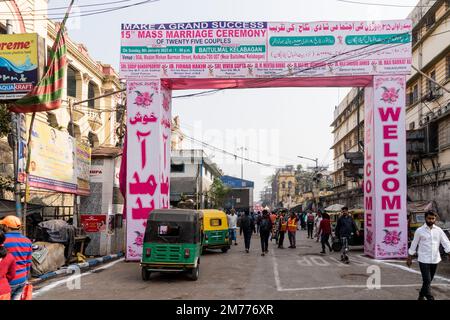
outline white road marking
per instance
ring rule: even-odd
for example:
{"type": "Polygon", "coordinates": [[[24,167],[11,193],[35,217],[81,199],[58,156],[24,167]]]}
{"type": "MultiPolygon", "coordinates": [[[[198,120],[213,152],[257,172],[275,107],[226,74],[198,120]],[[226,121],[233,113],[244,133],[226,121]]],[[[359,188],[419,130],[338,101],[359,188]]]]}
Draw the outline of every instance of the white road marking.
{"type": "MultiPolygon", "coordinates": [[[[278,268],[278,264],[273,249],[271,249],[275,282],[277,291],[280,292],[303,291],[320,290],[341,289],[348,288],[352,288],[370,290],[377,290],[375,289],[370,289],[365,285],[347,285],[325,286],[312,287],[302,288],[283,288],[281,284],[280,276],[278,268]]],[[[415,273],[421,273],[405,267],[383,262],[383,261],[372,260],[359,254],[359,257],[374,262],[395,267],[415,273]]],[[[380,285],[380,289],[385,288],[417,287],[421,287],[423,285],[421,284],[400,284],[384,285],[380,285]]],[[[450,287],[450,284],[442,283],[437,283],[432,285],[435,287],[450,287]]],[[[435,276],[436,279],[441,279],[450,282],[450,279],[445,278],[440,276],[435,276]]],[[[359,260],[353,258],[350,260],[354,262],[359,260]]],[[[359,261],[361,262],[365,265],[365,262],[359,261]]],[[[329,258],[334,259],[334,256],[329,258]]]]}
{"type": "Polygon", "coordinates": [[[107,269],[124,260],[124,258],[120,259],[112,262],[100,267],[86,272],[81,274],[60,280],[43,287],[37,291],[33,292],[33,298],[41,295],[48,292],[53,289],[61,285],[65,284],[69,281],[72,281],[81,277],[92,274],[97,270],[102,270],[107,269]]]}
{"type": "Polygon", "coordinates": [[[273,264],[274,274],[277,291],[282,291],[283,289],[282,290],[279,274],[278,269],[278,265],[274,254],[274,250],[272,249],[271,248],[271,253],[273,264]]]}
{"type": "MultiPolygon", "coordinates": [[[[374,263],[382,264],[406,271],[412,273],[421,275],[421,272],[413,269],[406,266],[396,264],[387,262],[384,260],[376,260],[366,257],[362,255],[359,255],[359,257],[369,260],[374,263]]],[[[435,275],[434,279],[436,279],[441,280],[446,282],[450,282],[450,279],[442,276],[436,275],[435,275]]]]}
{"type": "MultiPolygon", "coordinates": [[[[294,291],[301,291],[322,290],[336,289],[351,288],[357,288],[369,290],[367,286],[368,285],[340,285],[336,286],[324,286],[320,287],[298,288],[282,288],[278,289],[279,292],[294,291]]],[[[379,287],[384,288],[408,287],[420,287],[423,285],[421,284],[405,284],[401,285],[382,285],[379,287]]],[[[439,286],[446,287],[450,287],[450,284],[433,284],[432,286],[434,287],[439,286]]],[[[369,289],[372,290],[378,290],[376,289],[369,289]]]]}

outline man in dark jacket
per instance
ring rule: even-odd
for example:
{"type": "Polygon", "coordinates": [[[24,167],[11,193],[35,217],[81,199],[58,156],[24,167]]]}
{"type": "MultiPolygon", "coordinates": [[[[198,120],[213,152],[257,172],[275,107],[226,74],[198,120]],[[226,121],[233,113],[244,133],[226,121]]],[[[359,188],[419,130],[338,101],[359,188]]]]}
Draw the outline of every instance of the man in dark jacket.
{"type": "Polygon", "coordinates": [[[340,210],[342,210],[342,216],[338,219],[335,230],[336,237],[340,238],[342,246],[341,260],[347,264],[349,263],[349,259],[347,253],[349,251],[348,242],[350,237],[354,234],[359,235],[359,232],[355,223],[352,217],[348,212],[348,207],[344,207],[340,210]]]}
{"type": "Polygon", "coordinates": [[[269,239],[273,226],[273,224],[271,220],[267,210],[263,210],[263,214],[262,219],[260,225],[260,231],[262,256],[264,256],[267,252],[268,254],[268,247],[269,239]]]}
{"type": "Polygon", "coordinates": [[[244,236],[245,248],[246,253],[249,253],[251,237],[255,228],[255,224],[254,221],[248,212],[245,212],[245,215],[242,217],[241,222],[241,228],[243,232],[244,236]]]}

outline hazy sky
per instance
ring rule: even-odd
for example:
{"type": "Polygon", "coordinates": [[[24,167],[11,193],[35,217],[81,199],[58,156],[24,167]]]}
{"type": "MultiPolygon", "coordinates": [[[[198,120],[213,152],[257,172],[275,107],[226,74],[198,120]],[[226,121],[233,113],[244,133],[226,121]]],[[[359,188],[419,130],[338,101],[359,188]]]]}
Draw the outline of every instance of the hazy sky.
{"type": "MultiPolygon", "coordinates": [[[[313,166],[314,162],[297,158],[298,155],[319,159],[319,164],[330,164],[332,169],[333,153],[330,149],[333,139],[330,125],[332,121],[334,108],[349,90],[346,88],[271,88],[267,89],[246,89],[226,90],[209,96],[178,99],[173,99],[173,115],[179,115],[183,131],[190,136],[231,152],[242,154],[237,148],[243,146],[249,149],[243,154],[251,159],[266,163],[283,166],[287,164],[313,166]]],[[[75,19],[69,25],[69,35],[74,41],[84,43],[93,59],[111,64],[118,70],[120,46],[120,26],[122,22],[145,23],[180,22],[221,20],[240,21],[281,21],[292,22],[402,19],[407,17],[418,0],[360,0],[364,2],[380,4],[396,4],[409,7],[376,6],[345,3],[337,0],[279,0],[275,1],[263,0],[160,0],[156,2],[105,14],[75,19]]],[[[255,181],[255,200],[259,200],[259,193],[264,186],[266,177],[273,173],[275,169],[244,162],[244,178],[255,181]]],[[[226,174],[241,177],[241,160],[205,148],[206,151],[226,174]]],[[[65,5],[70,1],[50,0],[49,7],[57,7],[65,5]]],[[[77,0],[76,4],[101,3],[97,0],[77,0]]],[[[191,144],[187,139],[184,148],[200,148],[199,144],[191,144]]],[[[119,6],[142,1],[135,0],[119,4],[114,4],[103,7],[119,6]]],[[[174,96],[192,93],[192,91],[174,91],[174,96]]],[[[74,8],[78,14],[94,8],[74,8]]]]}

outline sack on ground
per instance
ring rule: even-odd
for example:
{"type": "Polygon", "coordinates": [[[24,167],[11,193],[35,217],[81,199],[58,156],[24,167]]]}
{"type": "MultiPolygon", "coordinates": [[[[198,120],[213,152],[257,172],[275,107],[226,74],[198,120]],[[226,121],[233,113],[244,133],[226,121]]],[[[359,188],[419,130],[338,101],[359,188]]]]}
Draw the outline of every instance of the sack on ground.
{"type": "Polygon", "coordinates": [[[33,252],[32,257],[32,261],[31,274],[34,276],[39,276],[48,272],[56,271],[57,270],[64,265],[66,260],[64,255],[65,247],[63,244],[57,243],[37,242],[33,244],[39,246],[39,249],[33,252]]]}

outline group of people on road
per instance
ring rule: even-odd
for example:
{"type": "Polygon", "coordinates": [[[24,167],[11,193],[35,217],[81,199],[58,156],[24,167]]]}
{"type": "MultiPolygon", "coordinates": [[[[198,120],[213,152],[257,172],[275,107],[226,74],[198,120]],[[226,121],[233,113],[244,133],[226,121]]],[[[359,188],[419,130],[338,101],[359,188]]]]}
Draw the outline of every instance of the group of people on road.
{"type": "MultiPolygon", "coordinates": [[[[284,240],[287,232],[290,244],[289,248],[296,248],[296,234],[299,228],[308,232],[308,239],[320,240],[322,248],[321,254],[325,254],[328,247],[329,253],[333,252],[333,247],[329,242],[332,232],[330,217],[327,213],[321,212],[314,214],[310,210],[301,214],[289,213],[286,209],[276,213],[272,211],[271,215],[266,209],[261,212],[255,213],[246,212],[239,217],[234,213],[230,213],[228,220],[233,241],[236,246],[236,229],[240,226],[240,234],[244,233],[245,251],[249,254],[251,238],[254,233],[260,233],[262,257],[268,253],[268,242],[275,239],[280,249],[284,249],[284,240]]],[[[438,264],[441,260],[439,249],[442,244],[445,253],[450,254],[450,241],[442,229],[435,225],[437,214],[433,211],[426,211],[425,216],[425,224],[415,231],[413,240],[408,252],[407,265],[411,267],[413,258],[417,253],[419,266],[422,277],[422,287],[419,293],[419,300],[435,300],[430,289],[438,264]]],[[[349,213],[348,207],[342,207],[341,215],[336,222],[334,239],[339,241],[341,249],[341,262],[349,264],[349,241],[354,235],[359,236],[359,230],[353,218],[349,213]]],[[[0,262],[0,273],[3,270],[0,262]]],[[[0,235],[0,243],[3,241],[0,235]]],[[[0,251],[1,257],[4,251],[0,251]]]]}
{"type": "MultiPolygon", "coordinates": [[[[264,210],[261,212],[246,212],[239,215],[232,209],[228,215],[228,222],[230,230],[230,241],[237,245],[236,235],[238,226],[241,234],[244,238],[245,253],[249,253],[252,236],[254,233],[259,234],[261,243],[261,255],[265,256],[268,252],[269,241],[275,240],[279,249],[284,249],[284,241],[287,233],[289,244],[288,248],[296,249],[296,235],[298,230],[303,229],[307,229],[308,234],[307,239],[313,239],[320,240],[322,248],[321,254],[325,254],[327,247],[331,253],[333,250],[329,242],[332,235],[332,230],[330,216],[326,213],[319,212],[315,214],[310,210],[300,214],[296,214],[285,209],[278,212],[271,212],[264,210]]],[[[338,220],[335,230],[335,234],[342,244],[341,262],[349,263],[348,254],[348,244],[350,237],[356,234],[358,237],[358,229],[351,215],[349,215],[347,207],[342,207],[342,215],[338,220]]]]}
{"type": "Polygon", "coordinates": [[[0,220],[0,300],[23,300],[24,289],[26,286],[31,267],[32,255],[32,243],[27,237],[21,234],[21,220],[15,216],[10,215],[0,220]]]}

